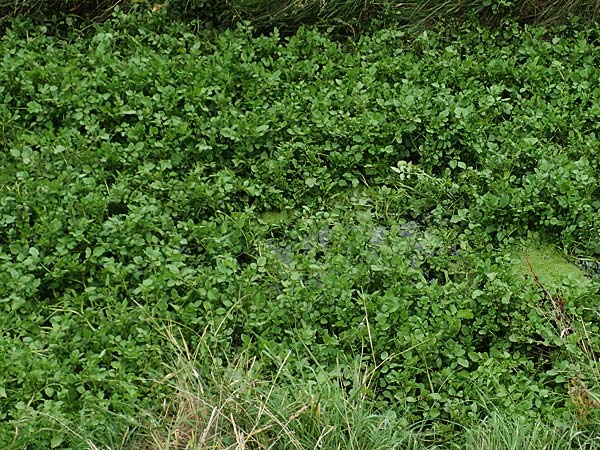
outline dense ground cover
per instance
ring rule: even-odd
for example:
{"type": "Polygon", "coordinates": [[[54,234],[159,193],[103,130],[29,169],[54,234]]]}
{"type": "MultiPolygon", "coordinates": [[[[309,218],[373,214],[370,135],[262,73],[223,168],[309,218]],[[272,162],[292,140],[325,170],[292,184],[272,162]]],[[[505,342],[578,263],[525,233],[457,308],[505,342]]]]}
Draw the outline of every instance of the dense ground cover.
{"type": "MultiPolygon", "coordinates": [[[[118,449],[127,429],[148,430],[146,411],[158,418],[163,398],[174,393],[168,380],[225,380],[231,386],[258,372],[260,380],[276,380],[276,391],[253,384],[230,396],[244,399],[247,392],[288,418],[284,435],[292,436],[292,422],[306,424],[303,436],[314,434],[327,449],[347,439],[358,448],[385,448],[390,437],[359,442],[326,421],[327,399],[366,403],[380,415],[356,409],[370,430],[418,425],[422,436],[465,444],[456,433],[498,410],[506,417],[572,431],[583,439],[597,424],[598,279],[594,264],[600,254],[598,133],[600,52],[594,31],[523,29],[511,25],[495,32],[468,27],[453,33],[428,31],[414,37],[391,27],[343,44],[308,28],[284,39],[276,34],[256,38],[248,28],[198,36],[191,26],[120,16],[86,36],[50,37],[46,28],[15,27],[0,42],[0,126],[0,261],[0,443],[3,448],[87,448],[86,438],[118,449]],[[536,279],[536,268],[522,263],[521,243],[543,242],[587,272],[536,279]]],[[[199,400],[228,398],[216,386],[199,384],[197,397],[185,389],[187,409],[215,411],[199,400]]],[[[264,413],[225,409],[232,424],[247,412],[260,425],[264,413]]],[[[303,448],[299,437],[283,443],[277,448],[303,448]]],[[[158,426],[183,413],[169,412],[158,426]]]]}

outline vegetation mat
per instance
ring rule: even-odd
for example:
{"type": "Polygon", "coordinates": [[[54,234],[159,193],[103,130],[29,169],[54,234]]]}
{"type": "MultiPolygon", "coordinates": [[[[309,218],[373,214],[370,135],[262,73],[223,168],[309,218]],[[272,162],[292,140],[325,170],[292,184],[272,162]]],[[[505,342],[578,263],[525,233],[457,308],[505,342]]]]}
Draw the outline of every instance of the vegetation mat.
{"type": "Polygon", "coordinates": [[[494,32],[469,26],[454,33],[429,31],[413,36],[391,27],[345,43],[304,27],[290,37],[253,37],[249,27],[203,36],[183,24],[119,14],[87,36],[50,37],[47,28],[15,24],[0,41],[0,426],[1,448],[411,448],[454,445],[458,448],[533,448],[538,437],[550,448],[594,448],[598,418],[599,192],[600,49],[595,31],[506,27],[494,32]]]}

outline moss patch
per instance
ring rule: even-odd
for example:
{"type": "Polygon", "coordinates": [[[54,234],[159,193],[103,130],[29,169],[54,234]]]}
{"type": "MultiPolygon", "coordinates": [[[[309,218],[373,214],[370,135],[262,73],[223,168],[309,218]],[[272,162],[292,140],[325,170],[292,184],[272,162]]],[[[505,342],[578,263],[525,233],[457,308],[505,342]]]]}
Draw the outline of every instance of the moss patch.
{"type": "Polygon", "coordinates": [[[575,265],[569,262],[553,245],[541,242],[529,241],[523,244],[518,250],[518,265],[514,268],[520,273],[531,275],[528,260],[542,284],[547,288],[555,290],[566,284],[572,285],[577,284],[585,285],[590,281],[584,272],[575,265]]]}

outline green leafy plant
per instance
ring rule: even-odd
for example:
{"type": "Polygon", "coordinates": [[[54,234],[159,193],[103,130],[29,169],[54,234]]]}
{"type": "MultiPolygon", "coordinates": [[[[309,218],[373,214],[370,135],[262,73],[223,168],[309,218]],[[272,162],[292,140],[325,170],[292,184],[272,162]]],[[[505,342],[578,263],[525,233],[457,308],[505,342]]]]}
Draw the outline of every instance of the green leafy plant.
{"type": "MultiPolygon", "coordinates": [[[[544,29],[508,25],[496,31],[466,25],[454,33],[409,33],[393,26],[344,43],[309,27],[285,37],[276,32],[257,37],[249,26],[198,35],[192,26],[148,16],[120,14],[84,35],[54,36],[46,28],[15,25],[0,40],[0,132],[2,139],[0,186],[0,442],[3,448],[80,448],[90,435],[97,444],[117,448],[143,411],[153,411],[173,391],[184,409],[180,417],[167,406],[175,430],[195,412],[224,406],[222,445],[236,445],[236,429],[250,435],[254,426],[280,427],[260,435],[261,443],[287,438],[292,446],[331,442],[333,447],[379,445],[396,431],[386,425],[394,419],[406,430],[418,424],[420,436],[431,436],[431,445],[461,444],[464,430],[499,410],[511,427],[553,425],[543,438],[570,430],[584,442],[596,429],[594,349],[598,346],[597,275],[569,281],[547,294],[515,267],[522,263],[514,245],[535,235],[574,259],[598,260],[598,141],[596,137],[598,57],[594,31],[564,30],[550,34],[544,29]],[[298,386],[316,397],[319,382],[324,379],[332,415],[322,422],[285,422],[305,404],[284,398],[298,386]],[[184,345],[205,350],[201,358],[189,358],[181,384],[155,383],[178,369],[184,345]],[[369,430],[385,422],[385,435],[365,433],[368,442],[337,428],[365,424],[369,430]],[[191,365],[204,375],[194,389],[211,391],[210,403],[183,391],[193,382],[191,365]],[[277,391],[284,415],[277,416],[263,380],[281,382],[277,391]],[[237,392],[225,389],[232,377],[242,377],[249,396],[233,405],[237,392]],[[179,348],[165,346],[163,324],[172,324],[179,348]],[[274,413],[256,418],[263,406],[274,413]]],[[[172,431],[155,439],[176,439],[172,431]]]]}

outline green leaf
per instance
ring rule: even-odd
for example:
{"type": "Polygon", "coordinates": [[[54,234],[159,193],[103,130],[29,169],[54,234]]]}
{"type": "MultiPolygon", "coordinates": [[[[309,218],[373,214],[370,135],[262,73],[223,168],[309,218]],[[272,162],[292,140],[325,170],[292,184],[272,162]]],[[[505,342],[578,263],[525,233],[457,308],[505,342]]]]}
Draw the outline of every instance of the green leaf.
{"type": "MultiPolygon", "coordinates": [[[[484,292],[478,289],[476,289],[471,293],[471,297],[472,299],[476,299],[478,298],[484,294],[484,292]]],[[[469,318],[473,318],[471,317],[466,317],[469,318]]]]}
{"type": "Polygon", "coordinates": [[[472,319],[474,316],[472,310],[468,310],[464,309],[462,310],[458,310],[455,316],[456,318],[461,319],[472,319]]]}
{"type": "Polygon", "coordinates": [[[259,126],[258,126],[256,130],[258,134],[262,134],[268,130],[269,130],[270,126],[268,124],[264,124],[259,126]]]}
{"type": "Polygon", "coordinates": [[[56,448],[60,446],[63,443],[64,439],[64,435],[60,433],[58,434],[56,434],[51,438],[50,445],[51,448],[56,448]]]}
{"type": "Polygon", "coordinates": [[[305,179],[305,184],[310,188],[314,187],[316,185],[317,181],[316,179],[312,177],[309,177],[305,179]]]}

